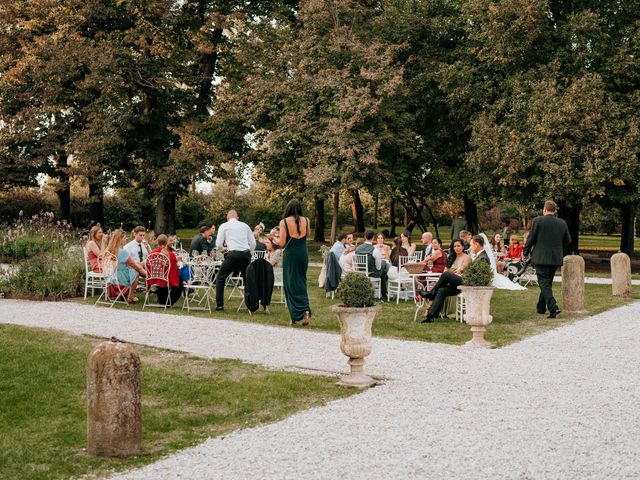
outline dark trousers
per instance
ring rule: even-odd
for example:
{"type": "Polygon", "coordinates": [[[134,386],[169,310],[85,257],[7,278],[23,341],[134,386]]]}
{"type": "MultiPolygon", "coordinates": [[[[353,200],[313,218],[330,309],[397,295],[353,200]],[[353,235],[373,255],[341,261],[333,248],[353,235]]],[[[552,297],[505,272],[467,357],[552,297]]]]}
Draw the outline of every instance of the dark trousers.
{"type": "MultiPolygon", "coordinates": [[[[169,297],[169,305],[171,306],[175,304],[179,299],[184,288],[180,285],[175,287],[171,287],[169,297]]],[[[156,291],[158,299],[158,304],[165,305],[167,300],[167,296],[169,291],[166,287],[162,287],[156,286],[156,291]]]]}
{"type": "Polygon", "coordinates": [[[558,267],[554,265],[535,265],[538,283],[541,291],[539,297],[536,308],[538,312],[543,313],[547,310],[550,312],[554,312],[558,310],[558,306],[553,294],[552,286],[554,277],[558,267]]]}
{"type": "Polygon", "coordinates": [[[247,268],[251,262],[251,252],[247,250],[245,251],[231,251],[227,253],[218,273],[216,279],[216,303],[217,307],[224,307],[224,290],[226,279],[235,271],[239,271],[244,281],[247,268]]]}
{"type": "Polygon", "coordinates": [[[380,271],[370,273],[369,276],[373,278],[380,278],[381,282],[381,298],[387,298],[388,294],[388,276],[389,264],[386,262],[382,262],[382,266],[380,271]]]}
{"type": "Polygon", "coordinates": [[[447,271],[442,273],[432,290],[432,292],[436,295],[428,312],[428,316],[432,318],[437,318],[444,305],[446,298],[450,296],[454,296],[459,294],[458,286],[462,285],[462,277],[447,271]]]}

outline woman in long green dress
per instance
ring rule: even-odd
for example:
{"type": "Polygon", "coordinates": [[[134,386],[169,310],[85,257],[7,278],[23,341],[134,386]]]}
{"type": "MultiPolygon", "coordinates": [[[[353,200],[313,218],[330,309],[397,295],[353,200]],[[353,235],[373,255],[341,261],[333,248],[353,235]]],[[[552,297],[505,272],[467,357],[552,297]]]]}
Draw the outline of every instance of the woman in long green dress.
{"type": "Polygon", "coordinates": [[[308,218],[303,216],[302,207],[298,200],[293,199],[286,206],[280,225],[279,243],[283,248],[283,279],[285,296],[291,319],[292,324],[309,325],[311,314],[307,289],[307,279],[308,257],[307,238],[310,230],[308,218]]]}

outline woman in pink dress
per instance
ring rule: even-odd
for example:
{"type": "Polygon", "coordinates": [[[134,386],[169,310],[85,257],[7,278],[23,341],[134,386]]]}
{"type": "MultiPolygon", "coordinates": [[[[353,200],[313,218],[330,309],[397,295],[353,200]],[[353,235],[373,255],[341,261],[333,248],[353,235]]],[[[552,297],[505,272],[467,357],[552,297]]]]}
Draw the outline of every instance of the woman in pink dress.
{"type": "Polygon", "coordinates": [[[86,245],[88,259],[91,266],[91,270],[98,273],[102,273],[101,258],[105,251],[105,246],[103,241],[104,235],[102,228],[99,224],[91,228],[88,237],[88,241],[86,245]]]}

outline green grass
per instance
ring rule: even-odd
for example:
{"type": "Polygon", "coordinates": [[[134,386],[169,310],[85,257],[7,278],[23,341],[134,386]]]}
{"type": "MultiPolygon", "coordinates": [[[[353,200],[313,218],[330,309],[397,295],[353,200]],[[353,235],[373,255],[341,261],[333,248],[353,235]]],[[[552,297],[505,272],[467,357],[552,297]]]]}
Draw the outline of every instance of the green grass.
{"type": "Polygon", "coordinates": [[[223,435],[234,430],[277,420],[303,409],[323,404],[330,400],[347,396],[353,392],[336,386],[334,378],[274,371],[232,360],[210,360],[195,358],[180,353],[137,346],[142,366],[143,455],[128,460],[100,459],[86,455],[86,408],[85,404],[86,362],[89,351],[102,340],[14,326],[0,325],[0,445],[0,479],[50,479],[74,477],[89,473],[100,475],[149,463],[176,450],[197,444],[208,437],[223,435]]]}
{"type": "MultiPolygon", "coordinates": [[[[526,291],[513,291],[495,290],[492,301],[493,324],[488,327],[486,338],[498,346],[502,346],[566,323],[628,303],[628,300],[612,298],[610,285],[597,285],[585,284],[586,314],[570,315],[563,313],[558,319],[550,320],[536,314],[535,307],[539,291],[538,287],[531,287],[526,291]]],[[[384,303],[374,322],[373,335],[384,337],[461,345],[470,338],[469,326],[456,322],[454,318],[448,319],[441,319],[432,324],[413,323],[415,308],[413,301],[405,302],[398,303],[392,302],[384,303]]],[[[289,328],[290,319],[285,306],[280,304],[271,305],[269,315],[261,311],[250,317],[246,310],[235,312],[241,300],[237,297],[227,301],[228,289],[225,298],[225,310],[221,312],[192,312],[191,315],[229,319],[253,323],[275,325],[289,328]]],[[[324,291],[317,287],[319,268],[309,268],[308,279],[310,301],[313,313],[312,322],[308,328],[312,330],[339,332],[339,326],[335,315],[329,307],[340,302],[336,299],[325,298],[324,291]]],[[[561,284],[555,283],[554,292],[561,306],[562,293],[561,284]]],[[[167,312],[169,313],[186,314],[179,303],[167,312]]],[[[140,304],[132,306],[118,304],[118,308],[125,308],[141,310],[140,304]]],[[[273,298],[279,298],[279,290],[275,289],[273,298]]],[[[635,298],[640,298],[639,289],[635,289],[635,298]]]]}

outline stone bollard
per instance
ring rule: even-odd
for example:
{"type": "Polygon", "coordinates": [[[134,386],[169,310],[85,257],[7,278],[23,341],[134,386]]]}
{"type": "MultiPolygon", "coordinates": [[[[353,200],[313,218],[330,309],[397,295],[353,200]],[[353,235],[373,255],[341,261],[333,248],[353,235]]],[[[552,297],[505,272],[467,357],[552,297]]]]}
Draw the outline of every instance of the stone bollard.
{"type": "Polygon", "coordinates": [[[104,457],[130,457],[141,453],[142,433],[140,371],[140,358],[131,346],[113,338],[109,341],[104,342],[95,347],[88,357],[87,376],[87,448],[88,454],[104,457]]]}
{"type": "Polygon", "coordinates": [[[562,270],[563,310],[567,312],[579,312],[584,310],[584,281],[585,263],[583,258],[577,255],[569,255],[564,258],[562,270]]]}
{"type": "Polygon", "coordinates": [[[629,256],[626,254],[621,252],[613,255],[610,260],[611,266],[611,272],[613,296],[626,297],[631,296],[631,265],[629,256]]]}

